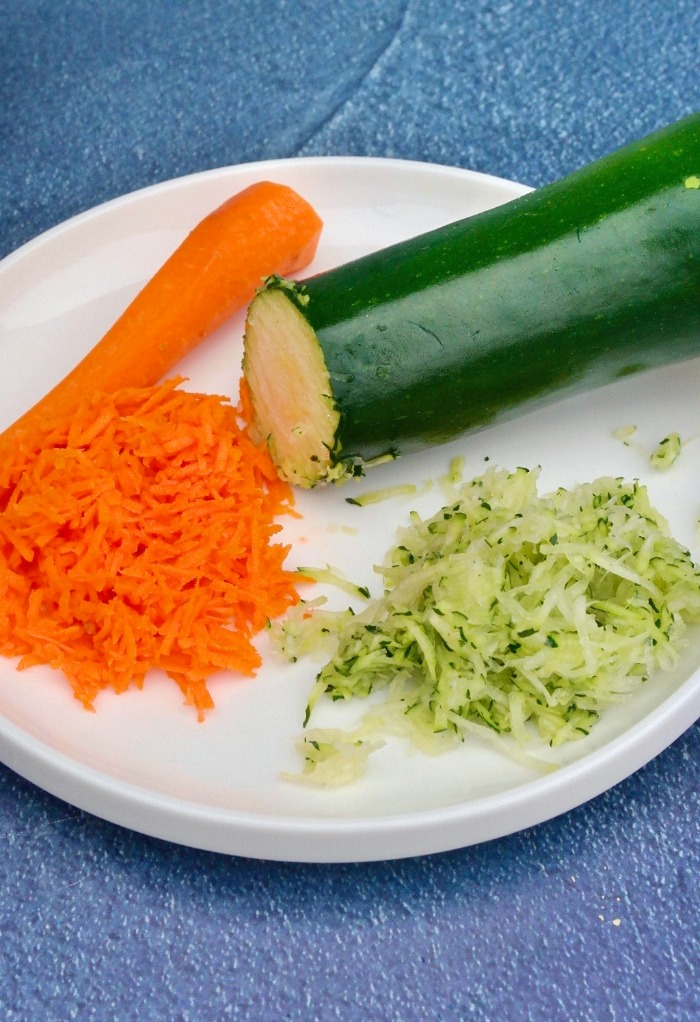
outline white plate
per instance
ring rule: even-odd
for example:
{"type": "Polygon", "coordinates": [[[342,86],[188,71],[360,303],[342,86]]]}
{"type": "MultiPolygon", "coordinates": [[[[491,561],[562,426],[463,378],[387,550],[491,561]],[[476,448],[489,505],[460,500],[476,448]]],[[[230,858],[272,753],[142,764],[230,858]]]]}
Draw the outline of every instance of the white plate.
{"type": "MultiPolygon", "coordinates": [[[[0,661],[0,756],[7,765],[53,794],[96,815],[151,835],[200,848],[262,858],[303,861],[372,860],[435,852],[492,839],[556,816],[606,790],[665,748],[700,715],[699,640],[695,634],[679,669],[608,713],[589,739],[566,750],[567,762],[555,775],[538,776],[476,741],[438,758],[427,758],[397,742],[374,754],[367,777],[348,790],[313,790],[281,781],[278,772],[297,768],[295,745],[315,665],[283,665],[261,641],[265,665],[253,682],[226,675],[211,683],[217,709],[199,725],[172,682],[153,675],[142,692],[100,695],[95,715],[84,712],[61,677],[42,667],[17,674],[11,661],[0,661]]],[[[143,190],[81,215],[29,243],[0,264],[0,428],[8,424],[75,364],[199,218],[230,194],[264,177],[289,183],[313,203],[327,224],[313,272],[512,198],[528,190],[519,185],[462,170],[392,160],[321,158],[247,165],[200,174],[143,190]]],[[[345,503],[349,494],[407,480],[419,482],[442,475],[456,452],[464,454],[468,473],[477,474],[488,464],[541,466],[544,490],[610,473],[643,479],[680,540],[693,547],[698,539],[700,444],[689,444],[670,473],[653,473],[640,449],[624,447],[611,433],[618,426],[637,424],[641,443],[650,447],[673,428],[686,437],[700,433],[700,359],[559,403],[425,454],[404,459],[347,488],[298,495],[303,521],[286,526],[297,563],[337,566],[359,582],[377,584],[372,570],[413,505],[428,513],[443,503],[439,486],[417,501],[398,500],[361,509],[345,503]]],[[[241,315],[178,367],[196,387],[235,395],[240,371],[241,315]]]]}

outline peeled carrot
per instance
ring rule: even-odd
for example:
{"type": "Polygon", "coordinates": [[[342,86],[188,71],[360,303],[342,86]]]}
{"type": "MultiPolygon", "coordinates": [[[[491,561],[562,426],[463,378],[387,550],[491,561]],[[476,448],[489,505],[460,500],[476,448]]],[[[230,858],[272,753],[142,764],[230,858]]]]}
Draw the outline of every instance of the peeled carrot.
{"type": "Polygon", "coordinates": [[[140,292],[108,332],[60,383],[0,435],[0,453],[17,442],[20,433],[29,432],[46,420],[71,416],[83,400],[97,392],[110,393],[126,387],[153,386],[183,357],[250,300],[266,276],[275,273],[286,275],[304,268],[314,256],[323,224],[313,208],[290,187],[266,181],[252,185],[234,196],[201,221],[140,292]]]}

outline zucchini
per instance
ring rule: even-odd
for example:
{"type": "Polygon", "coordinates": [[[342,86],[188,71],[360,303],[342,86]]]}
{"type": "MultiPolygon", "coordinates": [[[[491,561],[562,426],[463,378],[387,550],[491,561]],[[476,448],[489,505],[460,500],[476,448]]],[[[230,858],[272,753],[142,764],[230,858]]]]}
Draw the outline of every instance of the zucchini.
{"type": "Polygon", "coordinates": [[[495,208],[298,282],[270,277],[249,306],[245,331],[243,369],[251,397],[256,434],[266,441],[281,476],[304,487],[363,473],[366,466],[451,439],[540,403],[700,353],[700,114],[696,114],[609,155],[555,183],[495,208]]]}

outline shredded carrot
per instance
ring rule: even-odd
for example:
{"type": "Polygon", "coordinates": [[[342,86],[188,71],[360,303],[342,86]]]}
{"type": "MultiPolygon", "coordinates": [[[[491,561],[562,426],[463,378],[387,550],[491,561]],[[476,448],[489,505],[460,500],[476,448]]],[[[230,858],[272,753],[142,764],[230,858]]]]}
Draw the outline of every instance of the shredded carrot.
{"type": "Polygon", "coordinates": [[[261,661],[252,639],[267,621],[297,602],[296,574],[283,569],[288,547],[270,540],[281,529],[276,517],[294,513],[291,489],[278,478],[270,457],[252,444],[245,431],[245,396],[237,410],[224,398],[183,391],[178,377],[155,387],[125,389],[85,401],[70,420],[56,420],[25,436],[0,471],[0,654],[19,658],[19,669],[44,663],[65,673],[78,700],[90,710],[100,690],[141,687],[149,669],[160,668],[175,680],[200,717],[214,705],[206,681],[215,671],[230,670],[252,677],[261,661]]]}

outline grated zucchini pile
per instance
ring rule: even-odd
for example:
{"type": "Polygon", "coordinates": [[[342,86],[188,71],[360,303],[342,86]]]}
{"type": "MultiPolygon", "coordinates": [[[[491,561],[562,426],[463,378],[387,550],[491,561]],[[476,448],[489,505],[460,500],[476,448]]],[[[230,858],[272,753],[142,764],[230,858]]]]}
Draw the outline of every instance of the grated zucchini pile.
{"type": "Polygon", "coordinates": [[[358,614],[302,607],[273,629],[276,642],[290,659],[324,648],[331,657],[319,673],[310,698],[307,717],[324,694],[337,701],[383,692],[355,730],[308,729],[302,741],[305,779],[329,785],[350,782],[364,771],[369,753],[389,734],[405,735],[429,752],[447,746],[473,729],[511,735],[523,747],[534,735],[554,746],[587,735],[605,707],[626,697],[657,670],[675,663],[687,621],[700,619],[700,571],[684,548],[670,536],[665,520],[651,506],[644,486],[610,477],[540,497],[537,491],[538,471],[492,469],[458,488],[456,500],[425,521],[414,512],[380,570],[385,592],[358,614]]]}

